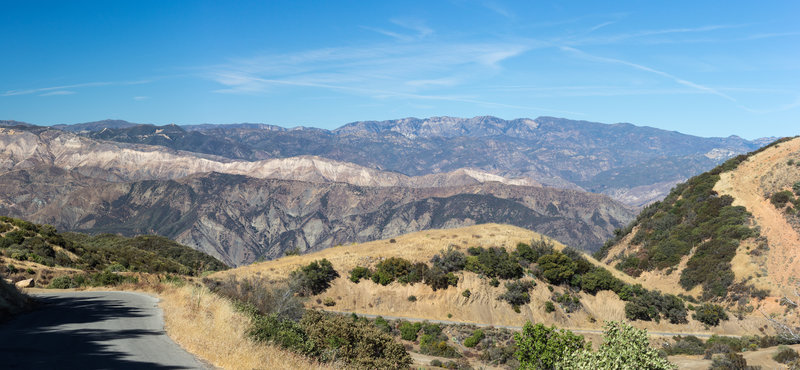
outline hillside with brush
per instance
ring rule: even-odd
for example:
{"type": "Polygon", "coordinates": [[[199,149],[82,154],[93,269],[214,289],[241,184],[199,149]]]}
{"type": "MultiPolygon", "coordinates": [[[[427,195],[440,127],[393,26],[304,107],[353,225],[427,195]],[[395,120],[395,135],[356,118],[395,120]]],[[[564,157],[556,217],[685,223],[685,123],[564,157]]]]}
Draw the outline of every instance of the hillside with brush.
{"type": "Polygon", "coordinates": [[[311,254],[285,257],[214,274],[208,278],[220,282],[252,279],[277,283],[283,281],[305,266],[325,260],[336,273],[323,287],[308,291],[306,307],[366,314],[503,326],[520,327],[528,320],[571,329],[600,329],[606,320],[631,321],[638,327],[668,333],[716,333],[741,334],[757,332],[764,320],[748,317],[728,319],[721,307],[700,302],[692,298],[664,293],[640,284],[633,278],[575,250],[530,231],[507,225],[487,224],[456,229],[423,231],[387,240],[331,248],[311,254]],[[704,316],[703,309],[719,312],[717,319],[704,316]]]}
{"type": "Polygon", "coordinates": [[[2,216],[0,220],[0,273],[13,283],[30,280],[29,286],[69,288],[85,285],[103,285],[120,282],[131,273],[147,273],[198,276],[204,273],[227,269],[226,265],[214,258],[203,253],[160,236],[144,235],[131,238],[111,234],[89,235],[77,233],[61,233],[49,225],[41,225],[18,219],[2,216]]]}
{"type": "Polygon", "coordinates": [[[666,198],[647,207],[628,227],[616,231],[616,237],[607,243],[595,256],[640,281],[676,293],[690,294],[700,299],[721,302],[733,310],[748,312],[759,311],[784,314],[784,309],[769,297],[793,296],[796,286],[794,280],[800,272],[800,261],[796,258],[800,244],[797,213],[800,189],[800,138],[785,138],[754,152],[733,158],[712,170],[692,178],[674,188],[666,198]]]}

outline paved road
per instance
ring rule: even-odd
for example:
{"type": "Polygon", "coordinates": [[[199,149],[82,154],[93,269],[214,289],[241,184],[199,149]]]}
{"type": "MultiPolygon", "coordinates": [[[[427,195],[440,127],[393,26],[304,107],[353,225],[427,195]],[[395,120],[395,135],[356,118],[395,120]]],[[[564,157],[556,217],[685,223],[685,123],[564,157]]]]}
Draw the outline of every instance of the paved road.
{"type": "Polygon", "coordinates": [[[147,295],[128,292],[59,292],[34,295],[42,302],[41,307],[33,312],[19,316],[8,322],[0,325],[0,368],[71,369],[194,369],[209,367],[184,350],[168,337],[164,330],[163,312],[157,306],[157,299],[147,295]]]}
{"type": "MultiPolygon", "coordinates": [[[[374,319],[380,316],[385,319],[390,320],[404,320],[412,322],[421,322],[426,321],[432,323],[451,325],[457,325],[461,324],[479,327],[490,327],[501,328],[518,331],[522,330],[522,326],[493,325],[476,323],[453,321],[416,318],[382,315],[355,313],[358,316],[374,319]]],[[[684,336],[691,335],[701,338],[710,338],[713,334],[703,333],[669,332],[660,332],[648,330],[648,335],[653,336],[659,336],[672,337],[678,335],[684,336]]],[[[603,334],[605,331],[598,329],[583,329],[563,328],[578,334],[603,334]]],[[[345,315],[352,315],[353,312],[326,310],[322,311],[345,315]]],[[[728,337],[741,337],[736,335],[720,335],[728,337]]]]}

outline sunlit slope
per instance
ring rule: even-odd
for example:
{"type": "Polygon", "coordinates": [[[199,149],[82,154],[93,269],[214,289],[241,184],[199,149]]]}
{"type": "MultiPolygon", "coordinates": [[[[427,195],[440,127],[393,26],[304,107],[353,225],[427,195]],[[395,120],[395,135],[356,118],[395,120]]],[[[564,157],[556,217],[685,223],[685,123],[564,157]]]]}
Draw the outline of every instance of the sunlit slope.
{"type": "MultiPolygon", "coordinates": [[[[530,293],[531,303],[520,307],[520,313],[515,312],[509,304],[496,298],[505,291],[502,283],[497,287],[491,287],[488,279],[467,271],[458,272],[458,286],[435,291],[422,283],[403,285],[397,282],[382,286],[368,280],[355,284],[348,279],[349,271],[356,266],[373,266],[382,259],[399,256],[414,262],[427,262],[437,253],[451,245],[465,252],[468,247],[504,247],[511,252],[519,242],[528,243],[543,236],[518,227],[495,224],[485,224],[463,228],[417,232],[391,239],[331,248],[311,254],[285,257],[214,274],[210,278],[225,279],[233,275],[238,278],[253,277],[277,281],[285,279],[294,269],[325,257],[341,275],[326,292],[309,300],[307,305],[311,307],[379,315],[468,322],[497,325],[522,326],[526,320],[558,325],[562,327],[595,329],[601,327],[604,320],[625,320],[624,303],[614,292],[602,291],[594,295],[580,293],[582,310],[568,314],[560,310],[549,313],[545,310],[545,302],[550,301],[552,293],[547,283],[536,279],[536,285],[530,293]],[[334,300],[335,306],[325,307],[322,303],[327,297],[334,300]],[[472,293],[468,298],[461,295],[467,288],[472,293]],[[410,296],[416,297],[416,302],[408,301],[410,296]]],[[[709,332],[699,323],[691,319],[688,325],[636,321],[637,326],[656,330],[680,333],[693,332],[709,332]]],[[[741,333],[758,329],[755,322],[746,321],[726,322],[712,330],[719,333],[741,333]]],[[[610,268],[613,274],[628,283],[635,283],[634,279],[610,268]]],[[[565,290],[560,286],[551,286],[556,293],[565,290]]],[[[592,264],[603,265],[591,257],[587,257],[592,264]]],[[[565,247],[554,241],[555,249],[560,250],[565,247]]]]}
{"type": "Polygon", "coordinates": [[[669,292],[687,294],[726,303],[729,309],[761,308],[770,311],[777,310],[765,296],[778,297],[793,293],[800,270],[800,221],[796,209],[800,203],[796,188],[800,180],[800,138],[785,138],[752,153],[734,158],[710,171],[694,177],[675,187],[665,199],[644,209],[629,227],[617,233],[617,238],[605,246],[597,255],[602,261],[627,273],[646,285],[669,292]],[[781,203],[771,199],[778,193],[785,193],[781,203]]]}

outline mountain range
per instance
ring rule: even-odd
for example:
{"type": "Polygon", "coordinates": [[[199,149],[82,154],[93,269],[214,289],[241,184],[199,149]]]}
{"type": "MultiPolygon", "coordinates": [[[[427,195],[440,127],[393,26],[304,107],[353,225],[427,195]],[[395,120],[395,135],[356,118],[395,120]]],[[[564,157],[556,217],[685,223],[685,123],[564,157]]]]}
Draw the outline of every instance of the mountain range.
{"type": "Polygon", "coordinates": [[[540,231],[581,248],[594,251],[616,229],[632,219],[635,210],[605,196],[574,190],[543,187],[525,178],[511,179],[474,169],[464,169],[415,177],[363,167],[356,164],[309,156],[253,161],[237,160],[214,155],[172,149],[164,146],[126,143],[94,139],[51,128],[28,125],[0,127],[0,213],[12,216],[23,216],[35,222],[51,224],[63,230],[118,233],[128,235],[151,233],[163,235],[208,253],[231,265],[245,264],[260,258],[276,258],[289,250],[310,251],[342,244],[386,238],[424,229],[462,226],[488,222],[502,222],[540,231]]]}
{"type": "Polygon", "coordinates": [[[369,121],[349,123],[335,130],[300,127],[289,129],[273,125],[253,124],[166,126],[139,125],[113,120],[55,127],[95,139],[164,146],[169,148],[250,161],[311,155],[359,165],[376,170],[396,172],[409,176],[419,176],[470,168],[509,178],[525,178],[544,185],[606,194],[626,204],[638,207],[662,198],[677,183],[713,167],[730,157],[756,149],[773,140],[768,138],[751,141],[734,136],[723,138],[705,138],[624,123],[606,124],[549,117],[508,120],[485,116],[472,118],[434,117],[426,119],[409,118],[389,121],[369,121]]]}
{"type": "Polygon", "coordinates": [[[333,130],[299,127],[291,129],[265,124],[166,126],[143,125],[117,120],[45,127],[14,121],[0,121],[0,212],[69,230],[129,234],[155,233],[207,252],[233,266],[278,257],[291,250],[310,251],[342,244],[380,239],[431,228],[456,227],[488,222],[506,223],[531,229],[588,251],[596,251],[613,232],[633,219],[636,207],[662,197],[675,183],[739,153],[759,147],[763,141],[748,141],[737,137],[703,138],[628,124],[610,125],[545,117],[507,121],[493,117],[460,118],[438,117],[427,119],[357,122],[333,130]]]}

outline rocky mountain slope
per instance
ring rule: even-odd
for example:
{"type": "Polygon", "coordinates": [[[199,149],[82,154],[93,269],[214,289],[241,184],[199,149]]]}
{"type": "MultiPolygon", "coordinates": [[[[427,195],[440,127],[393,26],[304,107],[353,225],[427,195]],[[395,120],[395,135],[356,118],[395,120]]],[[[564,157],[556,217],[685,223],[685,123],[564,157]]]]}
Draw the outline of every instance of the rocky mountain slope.
{"type": "Polygon", "coordinates": [[[645,208],[633,224],[622,230],[596,256],[641,280],[659,284],[667,290],[691,292],[704,298],[726,301],[744,308],[760,306],[768,312],[782,311],[781,306],[765,307],[758,300],[763,297],[793,295],[797,287],[794,281],[800,272],[800,260],[796,259],[800,238],[797,215],[800,199],[796,193],[800,193],[800,182],[800,168],[795,164],[800,158],[800,138],[786,138],[778,141],[755,152],[733,158],[712,170],[697,176],[678,186],[663,200],[645,208]]]}
{"type": "Polygon", "coordinates": [[[62,131],[38,127],[14,126],[0,129],[0,213],[51,224],[66,230],[121,233],[125,235],[156,233],[209,253],[232,265],[251,262],[257,258],[274,258],[291,249],[314,250],[340,244],[384,238],[430,228],[452,227],[488,222],[504,222],[540,231],[572,245],[592,250],[633,216],[631,209],[602,195],[536,186],[526,179],[510,179],[476,170],[462,169],[452,172],[413,177],[315,157],[288,158],[257,161],[245,161],[148,145],[98,141],[62,131]]]}
{"type": "Polygon", "coordinates": [[[332,131],[301,127],[292,129],[260,124],[176,126],[143,126],[125,127],[116,122],[105,127],[96,123],[63,127],[93,138],[131,143],[141,143],[222,156],[233,159],[256,160],[312,155],[356,164],[373,169],[397,172],[410,176],[417,176],[471,168],[510,178],[524,177],[545,185],[585,190],[609,195],[630,205],[639,206],[662,198],[674,184],[710,168],[735,155],[753,150],[766,143],[762,140],[748,141],[734,136],[726,138],[704,138],[629,124],[605,124],[548,117],[507,121],[494,117],[477,117],[469,119],[448,117],[434,117],[427,119],[411,118],[378,122],[372,121],[351,123],[332,131]]]}
{"type": "Polygon", "coordinates": [[[54,167],[69,170],[113,181],[132,181],[156,179],[174,179],[198,173],[215,172],[246,175],[257,178],[273,178],[320,182],[343,182],[364,186],[385,186],[428,187],[446,185],[462,185],[493,181],[517,185],[537,185],[529,179],[510,179],[477,170],[461,169],[452,172],[413,177],[391,172],[380,171],[345,162],[341,162],[318,157],[308,156],[255,161],[232,160],[227,158],[166,149],[158,146],[142,145],[132,145],[92,140],[61,131],[37,127],[16,126],[11,128],[0,128],[0,169],[9,170],[33,166],[54,167]],[[102,172],[102,176],[91,174],[97,171],[102,172]]]}

